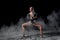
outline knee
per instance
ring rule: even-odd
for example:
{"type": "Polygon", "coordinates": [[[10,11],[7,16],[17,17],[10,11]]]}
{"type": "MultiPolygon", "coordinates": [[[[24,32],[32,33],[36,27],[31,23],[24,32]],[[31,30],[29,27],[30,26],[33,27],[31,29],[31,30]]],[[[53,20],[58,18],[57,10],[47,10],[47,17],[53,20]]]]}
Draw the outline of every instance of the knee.
{"type": "Polygon", "coordinates": [[[22,24],[22,28],[24,31],[24,24],[22,24]]]}
{"type": "Polygon", "coordinates": [[[43,30],[43,26],[41,25],[40,25],[37,27],[41,30],[43,30]]]}
{"type": "Polygon", "coordinates": [[[25,24],[22,24],[22,28],[24,25],[25,24]]]}
{"type": "Polygon", "coordinates": [[[22,26],[24,25],[23,23],[22,26]]]}
{"type": "Polygon", "coordinates": [[[25,27],[27,25],[24,23],[23,22],[22,27],[25,27]]]}

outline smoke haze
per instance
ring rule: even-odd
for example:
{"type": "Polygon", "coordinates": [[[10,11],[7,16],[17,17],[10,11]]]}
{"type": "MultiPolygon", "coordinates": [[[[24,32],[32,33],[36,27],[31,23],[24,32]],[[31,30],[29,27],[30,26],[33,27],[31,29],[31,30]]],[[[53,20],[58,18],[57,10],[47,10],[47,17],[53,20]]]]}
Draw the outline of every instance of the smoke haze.
{"type": "MultiPolygon", "coordinates": [[[[60,22],[60,12],[56,13],[54,10],[50,15],[47,16],[48,21],[47,25],[41,17],[40,16],[37,20],[37,22],[41,23],[43,26],[44,32],[43,30],[44,33],[53,32],[60,32],[60,24],[59,26],[60,22]]],[[[14,37],[18,38],[16,37],[21,37],[22,36],[22,32],[21,29],[22,23],[26,23],[25,22],[24,18],[20,18],[16,25],[15,26],[12,22],[11,25],[9,27],[4,24],[0,30],[0,39],[4,39],[2,38],[6,39],[11,37],[15,38],[14,37]]],[[[33,30],[34,31],[31,30],[29,34],[31,35],[35,34],[39,34],[39,31],[33,30]],[[31,34],[31,32],[32,32],[32,33],[31,34]]],[[[28,36],[27,32],[26,30],[26,33],[28,36]]],[[[33,27],[32,29],[34,29],[33,27]]]]}

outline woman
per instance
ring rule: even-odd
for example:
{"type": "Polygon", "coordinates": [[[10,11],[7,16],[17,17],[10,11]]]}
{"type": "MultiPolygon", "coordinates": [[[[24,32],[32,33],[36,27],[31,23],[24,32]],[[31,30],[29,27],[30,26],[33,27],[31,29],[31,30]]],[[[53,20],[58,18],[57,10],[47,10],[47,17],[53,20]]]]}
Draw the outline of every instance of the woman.
{"type": "Polygon", "coordinates": [[[32,25],[38,27],[39,28],[41,37],[43,37],[43,33],[42,30],[43,28],[41,24],[37,22],[36,23],[37,16],[36,12],[35,12],[33,7],[30,7],[29,10],[30,11],[27,15],[28,22],[22,24],[22,32],[24,32],[25,27],[28,26],[32,25]]]}

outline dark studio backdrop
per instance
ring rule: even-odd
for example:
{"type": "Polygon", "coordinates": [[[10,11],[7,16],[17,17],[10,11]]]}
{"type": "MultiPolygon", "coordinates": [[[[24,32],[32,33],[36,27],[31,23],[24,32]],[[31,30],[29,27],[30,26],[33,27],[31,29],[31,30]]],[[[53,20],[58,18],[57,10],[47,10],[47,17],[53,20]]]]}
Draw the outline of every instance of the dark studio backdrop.
{"type": "MultiPolygon", "coordinates": [[[[59,37],[60,37],[60,33],[59,32],[60,32],[60,1],[56,1],[55,0],[53,1],[53,0],[49,0],[47,1],[47,0],[43,1],[43,0],[2,0],[0,1],[1,3],[0,3],[0,40],[3,40],[4,39],[4,40],[7,40],[7,39],[9,40],[10,39],[14,40],[14,39],[17,39],[18,40],[22,34],[23,35],[22,31],[21,31],[21,27],[23,22],[24,23],[26,19],[25,18],[26,18],[26,16],[29,13],[29,8],[30,6],[33,6],[38,15],[38,20],[37,20],[38,22],[41,23],[44,29],[43,32],[44,32],[43,37],[45,35],[45,32],[47,35],[46,35],[47,37],[46,38],[48,38],[47,40],[49,39],[53,40],[53,39],[56,40],[56,39],[60,39],[59,37]],[[48,38],[48,33],[51,33],[51,36],[48,38]],[[56,31],[57,33],[59,33],[57,36],[55,36],[56,31]],[[51,33],[51,32],[54,32],[54,33],[51,33]],[[54,37],[57,37],[57,38],[54,37]],[[47,29],[45,30],[45,29],[47,29]],[[59,36],[58,35],[59,35],[59,36]],[[58,37],[57,36],[58,36],[58,37]]],[[[35,30],[34,32],[33,30],[29,31],[32,36],[34,34],[36,33],[39,34],[38,31],[35,30]]],[[[28,40],[32,38],[35,40],[36,38],[39,39],[40,37],[38,37],[37,36],[35,37],[35,34],[34,37],[31,36],[31,38],[28,37],[26,38],[28,40]],[[35,39],[34,38],[35,37],[35,39]]],[[[29,35],[29,34],[27,34],[28,32],[26,32],[27,35],[29,35]]],[[[23,36],[24,40],[26,39],[23,36]]],[[[29,28],[29,29],[33,29],[33,28],[29,28]]],[[[35,27],[34,27],[35,28],[35,27]]],[[[50,35],[50,34],[49,34],[50,35]]],[[[45,38],[44,39],[45,39],[45,38]]],[[[21,39],[20,40],[21,40],[21,39]]]]}
{"type": "Polygon", "coordinates": [[[29,14],[29,6],[34,6],[35,10],[38,14],[39,17],[40,15],[46,24],[48,22],[47,17],[48,15],[52,13],[53,10],[55,10],[55,12],[58,12],[60,9],[59,10],[60,5],[59,7],[59,2],[57,1],[52,1],[48,0],[50,1],[37,0],[8,0],[10,1],[6,0],[5,1],[1,1],[1,5],[0,9],[1,7],[0,20],[0,28],[1,28],[3,24],[4,26],[4,24],[8,26],[10,26],[11,22],[13,22],[13,24],[17,24],[17,23],[22,16],[24,18],[27,14],[28,12],[29,14]]]}

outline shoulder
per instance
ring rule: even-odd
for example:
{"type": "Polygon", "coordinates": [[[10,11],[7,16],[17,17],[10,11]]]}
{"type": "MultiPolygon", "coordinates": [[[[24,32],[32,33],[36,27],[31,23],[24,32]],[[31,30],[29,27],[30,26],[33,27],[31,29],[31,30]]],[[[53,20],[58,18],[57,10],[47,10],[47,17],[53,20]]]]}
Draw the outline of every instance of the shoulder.
{"type": "Polygon", "coordinates": [[[26,14],[29,15],[29,14],[30,13],[26,14]]]}
{"type": "Polygon", "coordinates": [[[36,11],[35,14],[36,15],[37,15],[36,11]]]}
{"type": "Polygon", "coordinates": [[[26,15],[29,16],[29,13],[26,15]]]}

